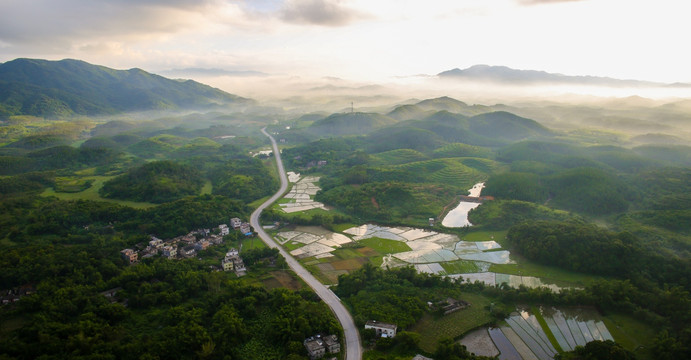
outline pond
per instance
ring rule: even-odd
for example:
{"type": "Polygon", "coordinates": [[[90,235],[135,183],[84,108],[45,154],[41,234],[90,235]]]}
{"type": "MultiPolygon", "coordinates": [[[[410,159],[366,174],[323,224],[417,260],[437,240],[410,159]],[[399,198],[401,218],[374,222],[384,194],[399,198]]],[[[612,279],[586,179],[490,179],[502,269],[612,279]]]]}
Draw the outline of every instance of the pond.
{"type": "MultiPolygon", "coordinates": [[[[461,201],[458,206],[449,212],[442,221],[443,226],[452,228],[468,226],[473,226],[468,220],[468,215],[469,211],[479,206],[480,202],[475,202],[461,201]]],[[[477,183],[469,191],[469,196],[474,197],[479,197],[482,189],[484,187],[484,183],[477,183]]]]}

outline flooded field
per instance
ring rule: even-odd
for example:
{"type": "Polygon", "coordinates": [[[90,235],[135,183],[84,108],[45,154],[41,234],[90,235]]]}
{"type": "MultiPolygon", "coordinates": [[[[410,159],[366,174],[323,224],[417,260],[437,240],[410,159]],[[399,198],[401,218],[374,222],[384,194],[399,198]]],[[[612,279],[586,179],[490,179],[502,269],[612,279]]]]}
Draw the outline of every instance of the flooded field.
{"type": "Polygon", "coordinates": [[[319,177],[313,177],[307,176],[301,179],[299,174],[292,172],[288,172],[287,175],[290,182],[294,184],[290,191],[284,196],[284,199],[289,199],[289,202],[281,203],[279,205],[285,213],[290,213],[311,210],[311,209],[320,208],[326,210],[325,205],[319,202],[312,200],[320,189],[315,183],[319,181],[319,177]]]}
{"type": "Polygon", "coordinates": [[[547,336],[552,334],[563,351],[571,351],[578,345],[582,346],[593,340],[613,340],[607,328],[602,321],[600,316],[594,309],[578,308],[544,308],[539,310],[548,327],[543,327],[538,320],[536,315],[527,310],[518,310],[505,319],[506,325],[496,328],[482,328],[469,333],[460,340],[471,352],[481,351],[487,347],[484,340],[478,342],[477,337],[483,338],[483,332],[487,332],[494,346],[499,352],[498,359],[517,360],[525,359],[538,360],[552,360],[557,351],[547,336]]]}
{"type": "MultiPolygon", "coordinates": [[[[468,220],[468,212],[482,204],[479,202],[475,202],[461,201],[458,205],[447,214],[442,221],[443,226],[452,228],[468,226],[473,226],[468,220]]],[[[477,183],[468,192],[470,197],[479,197],[484,186],[484,183],[477,183]]]]}

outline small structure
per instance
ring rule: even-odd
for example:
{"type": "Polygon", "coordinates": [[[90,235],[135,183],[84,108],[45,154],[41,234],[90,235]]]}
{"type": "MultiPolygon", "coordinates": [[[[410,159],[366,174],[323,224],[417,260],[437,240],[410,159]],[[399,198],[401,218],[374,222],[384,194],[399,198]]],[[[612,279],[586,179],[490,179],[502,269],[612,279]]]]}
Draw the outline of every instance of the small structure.
{"type": "Polygon", "coordinates": [[[230,221],[230,227],[231,227],[236,230],[239,229],[242,223],[241,219],[237,218],[231,218],[230,221]]]}
{"type": "Polygon", "coordinates": [[[138,260],[138,253],[132,249],[127,249],[121,250],[121,257],[125,260],[130,264],[136,263],[138,260]]]}
{"type": "Polygon", "coordinates": [[[205,250],[210,246],[210,242],[206,240],[201,240],[193,245],[196,251],[200,251],[205,250]]]}
{"type": "Polygon", "coordinates": [[[239,251],[237,249],[233,248],[232,248],[226,253],[225,257],[228,258],[233,256],[237,256],[239,255],[239,251]]]}
{"type": "Polygon", "coordinates": [[[230,271],[234,270],[234,261],[233,263],[232,259],[226,259],[228,258],[221,260],[221,263],[223,271],[230,271]]]}
{"type": "Polygon", "coordinates": [[[242,223],[240,226],[240,232],[245,235],[251,235],[251,228],[249,223],[242,223]]]}
{"type": "Polygon", "coordinates": [[[190,258],[195,256],[196,252],[195,247],[192,245],[188,245],[184,247],[183,247],[181,251],[180,250],[180,255],[186,258],[190,258]]]}
{"type": "Polygon", "coordinates": [[[336,335],[328,335],[323,338],[326,349],[328,352],[334,354],[340,352],[340,343],[336,335]]]}
{"type": "Polygon", "coordinates": [[[223,243],[223,239],[221,235],[211,235],[208,237],[208,241],[215,245],[219,245],[223,243]]]}
{"type": "Polygon", "coordinates": [[[160,239],[154,236],[151,236],[151,241],[149,241],[149,247],[158,249],[162,247],[163,247],[163,241],[160,239]]]}
{"type": "Polygon", "coordinates": [[[221,236],[224,236],[229,234],[229,229],[228,225],[224,224],[222,224],[218,226],[220,233],[221,236]]]}
{"type": "Polygon", "coordinates": [[[429,223],[429,226],[434,226],[435,220],[434,218],[430,218],[428,219],[429,223]]]}
{"type": "Polygon", "coordinates": [[[388,323],[380,322],[373,320],[369,320],[365,325],[365,329],[374,329],[377,336],[382,337],[387,337],[391,338],[395,337],[397,329],[397,325],[388,323]]]}
{"type": "Polygon", "coordinates": [[[164,256],[169,259],[174,258],[177,256],[177,248],[174,246],[167,245],[163,247],[162,252],[163,256],[164,256]]]}
{"type": "Polygon", "coordinates": [[[302,342],[307,350],[310,359],[314,360],[323,357],[326,351],[323,341],[319,338],[311,337],[302,342]]]}
{"type": "Polygon", "coordinates": [[[327,353],[335,354],[340,352],[340,343],[337,336],[332,334],[333,335],[326,335],[322,337],[322,335],[316,335],[305,339],[303,343],[307,350],[309,356],[311,360],[317,359],[323,357],[327,353]]]}

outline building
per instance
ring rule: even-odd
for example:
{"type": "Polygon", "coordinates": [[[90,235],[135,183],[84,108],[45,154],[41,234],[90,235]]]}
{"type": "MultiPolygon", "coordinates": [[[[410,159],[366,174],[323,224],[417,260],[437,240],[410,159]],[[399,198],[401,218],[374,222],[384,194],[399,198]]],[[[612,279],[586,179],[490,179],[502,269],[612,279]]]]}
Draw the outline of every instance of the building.
{"type": "Polygon", "coordinates": [[[151,241],[149,241],[149,247],[158,249],[162,247],[163,247],[163,241],[160,239],[155,237],[155,236],[151,236],[151,241]]]}
{"type": "Polygon", "coordinates": [[[220,233],[221,236],[224,236],[229,234],[229,229],[228,225],[224,224],[222,224],[218,226],[220,233]]]}
{"type": "Polygon", "coordinates": [[[232,259],[223,259],[221,263],[223,271],[230,271],[234,270],[234,261],[233,263],[232,259]]]}
{"type": "Polygon", "coordinates": [[[184,247],[183,247],[181,251],[180,250],[180,255],[184,257],[188,258],[192,257],[196,255],[196,251],[194,246],[192,245],[188,245],[184,247]]]}
{"type": "Polygon", "coordinates": [[[121,257],[125,260],[130,264],[136,263],[138,260],[138,256],[137,252],[132,249],[125,249],[120,252],[121,253],[121,257]]]}
{"type": "Polygon", "coordinates": [[[206,240],[202,240],[194,244],[194,247],[196,251],[200,251],[205,250],[210,246],[210,242],[206,240]]]}
{"type": "Polygon", "coordinates": [[[222,236],[218,235],[210,235],[208,239],[211,243],[215,245],[219,245],[223,243],[223,239],[222,236]]]}
{"type": "Polygon", "coordinates": [[[168,245],[163,247],[162,252],[163,256],[164,256],[170,259],[171,258],[175,258],[177,255],[177,248],[173,246],[168,245]]]}
{"type": "Polygon", "coordinates": [[[242,223],[240,226],[240,232],[245,235],[251,235],[251,228],[249,223],[242,223]]]}
{"type": "Polygon", "coordinates": [[[231,218],[230,221],[230,227],[231,227],[236,230],[239,229],[242,223],[242,221],[238,218],[231,218]]]}
{"type": "Polygon", "coordinates": [[[233,248],[232,248],[226,253],[225,257],[228,258],[239,255],[239,251],[237,249],[233,248]]]}
{"type": "Polygon", "coordinates": [[[235,268],[236,273],[238,272],[242,272],[246,271],[246,268],[242,259],[238,256],[232,258],[234,268],[235,268]]]}
{"type": "Polygon", "coordinates": [[[334,354],[340,352],[340,343],[336,335],[328,335],[323,338],[325,347],[328,352],[334,354]]]}
{"type": "Polygon", "coordinates": [[[314,360],[320,358],[324,356],[326,352],[323,341],[319,338],[311,337],[302,342],[307,350],[310,359],[314,360]]]}
{"type": "Polygon", "coordinates": [[[374,329],[377,336],[382,337],[387,337],[391,338],[395,337],[397,329],[397,325],[370,320],[365,325],[365,329],[374,329]]]}

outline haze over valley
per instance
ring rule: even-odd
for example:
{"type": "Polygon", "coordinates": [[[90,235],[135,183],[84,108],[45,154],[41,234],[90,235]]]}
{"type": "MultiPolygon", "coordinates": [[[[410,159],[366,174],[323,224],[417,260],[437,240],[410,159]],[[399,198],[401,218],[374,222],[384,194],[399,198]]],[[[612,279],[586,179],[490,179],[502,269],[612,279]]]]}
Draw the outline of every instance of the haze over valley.
{"type": "Polygon", "coordinates": [[[0,13],[0,359],[214,359],[467,360],[691,359],[691,78],[687,70],[691,56],[678,40],[691,30],[684,2],[604,0],[393,1],[331,0],[78,1],[8,0],[0,13]]]}

